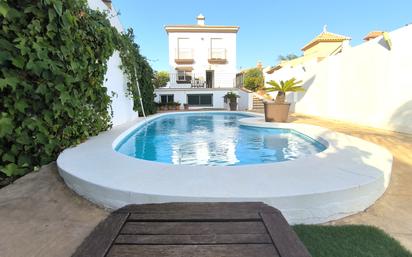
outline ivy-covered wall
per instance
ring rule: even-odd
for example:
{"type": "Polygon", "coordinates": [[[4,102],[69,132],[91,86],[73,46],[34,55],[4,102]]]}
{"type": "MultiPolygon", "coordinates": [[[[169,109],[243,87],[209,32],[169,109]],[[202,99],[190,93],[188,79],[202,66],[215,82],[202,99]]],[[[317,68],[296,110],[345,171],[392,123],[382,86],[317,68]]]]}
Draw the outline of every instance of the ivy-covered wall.
{"type": "MultiPolygon", "coordinates": [[[[0,96],[0,171],[9,176],[23,174],[51,161],[65,148],[79,143],[90,137],[111,127],[110,94],[103,85],[108,59],[117,48],[124,60],[132,55],[134,61],[122,68],[126,74],[133,74],[136,69],[138,73],[133,75],[141,82],[143,101],[147,107],[146,113],[152,113],[153,97],[153,87],[151,80],[153,73],[145,58],[140,55],[137,45],[133,42],[133,35],[131,31],[122,36],[115,28],[111,27],[106,14],[89,9],[85,0],[66,1],[62,0],[41,0],[37,1],[25,0],[0,0],[0,96]]],[[[128,88],[136,103],[139,96],[135,91],[136,86],[132,76],[128,76],[130,82],[128,88]]],[[[135,109],[140,108],[135,104],[135,109]]]]}

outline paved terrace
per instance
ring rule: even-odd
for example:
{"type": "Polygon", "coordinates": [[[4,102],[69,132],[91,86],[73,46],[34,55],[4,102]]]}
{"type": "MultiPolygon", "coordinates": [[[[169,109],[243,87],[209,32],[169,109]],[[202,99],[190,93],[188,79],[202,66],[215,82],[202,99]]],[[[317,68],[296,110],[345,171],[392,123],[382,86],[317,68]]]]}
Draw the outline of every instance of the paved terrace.
{"type": "MultiPolygon", "coordinates": [[[[18,180],[13,184],[0,190],[0,249],[0,257],[16,257],[71,256],[82,241],[101,220],[108,216],[109,212],[94,205],[78,196],[66,187],[57,173],[56,164],[52,163],[41,168],[39,172],[29,174],[18,180]]],[[[364,224],[373,225],[381,228],[401,242],[406,247],[412,251],[412,205],[410,201],[412,197],[412,135],[390,132],[334,121],[299,115],[292,115],[291,122],[306,123],[326,127],[336,131],[353,135],[383,146],[390,150],[394,156],[391,184],[383,197],[374,205],[363,212],[331,223],[329,224],[364,224]]]]}

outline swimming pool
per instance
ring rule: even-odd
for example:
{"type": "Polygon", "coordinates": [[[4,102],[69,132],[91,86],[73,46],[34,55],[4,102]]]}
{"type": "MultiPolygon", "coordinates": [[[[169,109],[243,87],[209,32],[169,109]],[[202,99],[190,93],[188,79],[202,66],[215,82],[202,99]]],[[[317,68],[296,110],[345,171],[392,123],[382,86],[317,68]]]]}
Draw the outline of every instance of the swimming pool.
{"type": "Polygon", "coordinates": [[[184,165],[231,166],[287,161],[296,159],[300,157],[321,152],[327,148],[323,144],[307,136],[292,129],[272,128],[262,128],[250,126],[243,126],[239,123],[240,119],[250,117],[250,115],[235,113],[188,113],[184,114],[171,114],[159,117],[140,127],[131,133],[121,142],[116,146],[115,150],[126,155],[141,159],[166,163],[184,165]]]}
{"type": "MultiPolygon", "coordinates": [[[[310,143],[313,139],[326,147],[323,151],[314,153],[304,153],[292,161],[265,162],[245,165],[228,164],[212,165],[202,164],[174,165],[169,162],[163,162],[131,157],[118,151],[131,139],[131,147],[137,147],[133,139],[143,139],[138,135],[147,124],[146,137],[151,124],[159,126],[170,117],[178,117],[182,120],[198,115],[206,117],[217,112],[200,111],[184,113],[164,113],[151,116],[146,119],[138,118],[94,137],[81,144],[63,151],[56,160],[59,172],[67,185],[76,192],[97,204],[109,208],[116,209],[128,204],[160,203],[167,202],[240,202],[261,201],[281,210],[289,223],[321,223],[340,218],[362,211],[374,203],[385,191],[389,184],[393,157],[389,151],[379,146],[361,139],[313,125],[296,123],[269,123],[264,121],[263,115],[241,112],[218,112],[224,116],[212,116],[217,122],[211,127],[202,125],[205,121],[193,123],[198,131],[196,135],[212,131],[223,136],[222,129],[216,129],[217,124],[222,125],[225,115],[236,115],[233,122],[225,121],[231,130],[256,129],[264,135],[265,131],[292,132],[310,143]]],[[[240,146],[227,147],[238,156],[248,157],[239,153],[240,146]]],[[[192,129],[182,126],[191,133],[173,132],[184,135],[193,141],[192,129]]],[[[234,133],[238,140],[246,140],[247,136],[242,133],[234,133]]],[[[174,126],[169,124],[163,129],[170,132],[174,126]]],[[[259,145],[264,146],[266,142],[261,136],[259,145]]],[[[160,140],[159,144],[171,144],[165,140],[160,140]]],[[[289,149],[293,149],[292,144],[288,144],[289,149]]]]}

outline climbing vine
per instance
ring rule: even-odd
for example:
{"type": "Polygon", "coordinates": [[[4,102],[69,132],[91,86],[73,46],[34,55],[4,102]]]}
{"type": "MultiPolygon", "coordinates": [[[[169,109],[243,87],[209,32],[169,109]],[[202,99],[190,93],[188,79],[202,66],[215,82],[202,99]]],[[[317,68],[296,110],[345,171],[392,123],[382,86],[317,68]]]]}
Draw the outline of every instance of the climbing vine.
{"type": "Polygon", "coordinates": [[[0,0],[0,122],[0,171],[8,176],[21,175],[55,159],[63,149],[79,143],[90,137],[111,127],[111,100],[106,88],[103,84],[107,68],[107,59],[118,49],[123,61],[131,57],[130,63],[124,64],[123,70],[128,76],[130,83],[129,87],[131,96],[135,97],[135,109],[139,110],[136,104],[137,96],[133,84],[137,76],[142,88],[142,97],[147,97],[148,113],[152,112],[149,102],[153,102],[153,87],[150,82],[153,73],[147,61],[139,54],[138,47],[133,41],[133,34],[129,31],[123,35],[111,26],[106,14],[89,9],[85,0],[68,1],[60,0],[41,0],[37,1],[27,0],[0,0]],[[132,75],[132,66],[137,66],[137,74],[132,75]]]}
{"type": "Polygon", "coordinates": [[[128,29],[127,32],[120,35],[119,45],[120,55],[122,62],[122,68],[128,79],[127,88],[128,94],[133,97],[134,103],[134,110],[139,112],[141,115],[140,97],[142,100],[146,114],[151,114],[156,112],[156,107],[154,101],[154,88],[153,83],[154,77],[154,73],[146,58],[141,55],[139,51],[139,46],[134,41],[134,34],[132,29],[128,29]],[[138,94],[137,81],[140,87],[141,95],[138,94]]]}

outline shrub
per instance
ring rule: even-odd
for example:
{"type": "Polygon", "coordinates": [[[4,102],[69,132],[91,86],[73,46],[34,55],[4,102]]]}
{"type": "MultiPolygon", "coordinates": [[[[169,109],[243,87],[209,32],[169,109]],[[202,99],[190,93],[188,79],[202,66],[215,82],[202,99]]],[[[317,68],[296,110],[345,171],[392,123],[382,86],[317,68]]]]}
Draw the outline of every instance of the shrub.
{"type": "Polygon", "coordinates": [[[244,75],[244,86],[245,88],[254,92],[255,92],[263,88],[264,86],[264,79],[262,71],[258,68],[254,68],[247,70],[244,75]]]}
{"type": "MultiPolygon", "coordinates": [[[[138,53],[138,48],[130,34],[120,35],[110,24],[105,14],[90,9],[84,0],[69,1],[57,0],[40,1],[22,0],[17,1],[3,0],[0,3],[0,22],[1,26],[0,43],[0,171],[7,175],[21,175],[55,159],[59,152],[66,148],[79,143],[91,136],[108,129],[111,125],[110,98],[103,84],[107,68],[107,61],[115,49],[119,49],[123,57],[134,53],[137,70],[137,76],[142,87],[142,96],[152,100],[148,104],[148,113],[155,109],[153,102],[152,70],[145,59],[138,53]]],[[[123,68],[127,74],[131,74],[130,65],[123,68]]]]}

